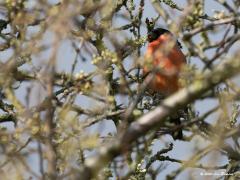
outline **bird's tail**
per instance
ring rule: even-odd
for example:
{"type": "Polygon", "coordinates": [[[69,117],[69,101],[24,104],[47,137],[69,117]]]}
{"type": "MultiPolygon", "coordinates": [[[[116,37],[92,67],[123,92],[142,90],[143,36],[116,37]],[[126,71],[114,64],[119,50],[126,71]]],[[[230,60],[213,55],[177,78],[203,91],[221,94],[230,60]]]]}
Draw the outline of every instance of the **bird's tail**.
{"type": "Polygon", "coordinates": [[[188,113],[188,109],[186,106],[186,108],[178,110],[175,116],[174,117],[170,117],[170,122],[172,122],[175,126],[176,124],[176,128],[173,129],[175,130],[171,133],[174,140],[178,139],[181,140],[183,139],[183,134],[181,125],[182,123],[181,124],[181,119],[186,119],[186,117],[188,113]]]}
{"type": "Polygon", "coordinates": [[[176,125],[176,130],[174,130],[171,134],[174,140],[178,139],[181,140],[183,139],[183,135],[182,128],[178,129],[179,126],[181,126],[181,117],[177,117],[175,118],[171,118],[170,121],[176,125]]]}

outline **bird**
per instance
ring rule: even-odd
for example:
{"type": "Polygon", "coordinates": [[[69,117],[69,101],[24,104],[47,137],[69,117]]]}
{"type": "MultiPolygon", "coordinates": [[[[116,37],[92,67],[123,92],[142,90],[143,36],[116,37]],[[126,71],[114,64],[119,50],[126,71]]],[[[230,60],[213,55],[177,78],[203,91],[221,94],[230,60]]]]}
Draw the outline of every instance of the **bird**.
{"type": "MultiPolygon", "coordinates": [[[[164,97],[169,96],[177,91],[181,88],[180,78],[180,74],[183,68],[186,63],[186,58],[181,50],[182,46],[179,42],[169,30],[161,28],[156,28],[147,33],[147,38],[148,44],[144,59],[145,59],[143,67],[143,73],[145,77],[152,72],[153,76],[150,81],[148,88],[150,92],[159,93],[164,97]]],[[[170,121],[179,126],[181,124],[180,115],[179,111],[170,117],[170,121]]],[[[182,130],[175,132],[172,135],[174,139],[182,139],[183,137],[182,130]]]]}

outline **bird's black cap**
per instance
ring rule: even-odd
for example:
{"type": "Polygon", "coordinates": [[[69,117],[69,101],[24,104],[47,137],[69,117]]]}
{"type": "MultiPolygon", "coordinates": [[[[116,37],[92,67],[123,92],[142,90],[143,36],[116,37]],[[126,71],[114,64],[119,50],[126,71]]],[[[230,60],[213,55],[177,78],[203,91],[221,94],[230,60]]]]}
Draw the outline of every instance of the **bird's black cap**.
{"type": "MultiPolygon", "coordinates": [[[[148,33],[147,38],[148,42],[151,42],[159,38],[161,35],[166,34],[166,33],[171,35],[172,34],[169,30],[161,28],[157,28],[152,30],[148,33]]],[[[182,48],[182,46],[178,40],[177,42],[176,42],[179,48],[182,48]]]]}
{"type": "Polygon", "coordinates": [[[148,37],[148,42],[151,42],[159,38],[161,35],[166,33],[171,34],[171,32],[165,29],[161,28],[157,28],[152,30],[148,33],[147,39],[148,37]]]}

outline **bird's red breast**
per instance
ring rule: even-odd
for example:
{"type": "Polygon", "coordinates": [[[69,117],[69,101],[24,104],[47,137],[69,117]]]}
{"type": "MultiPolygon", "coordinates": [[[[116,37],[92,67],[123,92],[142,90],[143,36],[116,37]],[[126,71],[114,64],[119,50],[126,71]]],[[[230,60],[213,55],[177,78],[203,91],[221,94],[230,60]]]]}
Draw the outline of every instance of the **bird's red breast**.
{"type": "Polygon", "coordinates": [[[159,37],[148,44],[147,50],[145,56],[146,61],[143,69],[143,73],[146,74],[153,70],[157,68],[157,72],[155,73],[154,77],[150,83],[150,89],[155,92],[159,92],[163,94],[164,95],[169,95],[175,92],[180,88],[179,77],[182,67],[186,62],[186,61],[185,57],[180,48],[174,40],[172,35],[169,33],[164,33],[159,36],[159,37]]]}

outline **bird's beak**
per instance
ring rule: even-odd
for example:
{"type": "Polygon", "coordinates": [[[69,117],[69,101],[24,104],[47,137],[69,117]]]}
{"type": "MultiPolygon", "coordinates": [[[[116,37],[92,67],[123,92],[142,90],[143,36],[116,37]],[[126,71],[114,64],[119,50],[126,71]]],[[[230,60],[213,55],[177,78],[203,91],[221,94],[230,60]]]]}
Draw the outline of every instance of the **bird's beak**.
{"type": "Polygon", "coordinates": [[[148,42],[151,42],[152,40],[152,35],[150,34],[148,34],[147,37],[148,42]]]}

